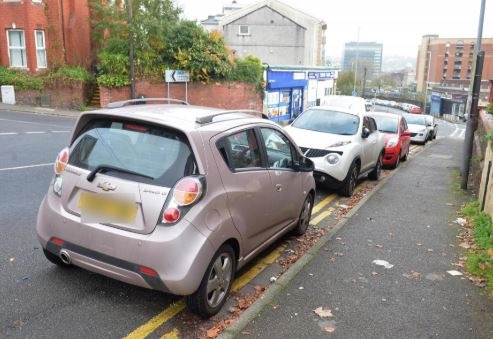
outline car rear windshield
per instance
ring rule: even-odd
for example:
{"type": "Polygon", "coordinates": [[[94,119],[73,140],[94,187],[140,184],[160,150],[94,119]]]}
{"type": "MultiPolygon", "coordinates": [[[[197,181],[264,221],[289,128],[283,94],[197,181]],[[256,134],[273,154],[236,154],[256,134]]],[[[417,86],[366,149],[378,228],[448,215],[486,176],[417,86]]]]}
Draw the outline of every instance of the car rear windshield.
{"type": "Polygon", "coordinates": [[[398,119],[396,118],[377,116],[373,116],[376,121],[378,130],[381,132],[388,133],[397,133],[398,131],[398,119]]]}
{"type": "Polygon", "coordinates": [[[119,120],[97,119],[89,122],[71,146],[70,151],[69,164],[92,171],[100,166],[106,166],[105,171],[110,175],[150,184],[171,187],[182,177],[196,172],[196,164],[186,136],[180,131],[137,122],[119,120]],[[122,170],[107,170],[111,167],[122,170]]]}
{"type": "Polygon", "coordinates": [[[405,117],[407,123],[410,124],[422,125],[426,125],[425,119],[426,118],[422,115],[407,114],[403,117],[405,117]]]}
{"type": "Polygon", "coordinates": [[[359,117],[355,115],[337,111],[318,109],[308,109],[296,119],[292,126],[298,128],[320,132],[344,135],[353,135],[357,133],[359,124],[359,117]]]}

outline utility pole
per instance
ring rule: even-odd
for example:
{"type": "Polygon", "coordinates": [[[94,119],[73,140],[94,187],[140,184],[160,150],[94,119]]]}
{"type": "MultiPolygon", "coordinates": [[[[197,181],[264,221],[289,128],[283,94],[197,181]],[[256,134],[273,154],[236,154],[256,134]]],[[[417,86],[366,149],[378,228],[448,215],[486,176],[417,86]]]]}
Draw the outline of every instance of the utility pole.
{"type": "Polygon", "coordinates": [[[478,104],[481,85],[481,78],[484,59],[484,53],[481,49],[481,44],[486,0],[481,0],[481,7],[479,21],[476,49],[476,60],[474,78],[472,89],[472,97],[469,118],[467,122],[463,152],[463,160],[461,170],[462,179],[461,182],[461,189],[466,190],[468,182],[470,163],[472,155],[474,135],[474,133],[477,127],[478,111],[478,104]]]}
{"type": "Polygon", "coordinates": [[[127,17],[129,32],[129,52],[130,74],[130,79],[131,99],[135,99],[136,95],[135,85],[134,64],[134,34],[132,28],[132,2],[131,0],[127,0],[127,17]]]}
{"type": "Polygon", "coordinates": [[[356,90],[356,84],[358,68],[359,50],[359,43],[360,31],[360,27],[358,27],[357,39],[356,52],[356,60],[355,64],[356,64],[354,75],[353,91],[352,95],[355,96],[356,90]]]}
{"type": "Polygon", "coordinates": [[[366,80],[367,74],[367,67],[364,67],[364,74],[362,88],[362,96],[364,99],[365,95],[366,80]]]}

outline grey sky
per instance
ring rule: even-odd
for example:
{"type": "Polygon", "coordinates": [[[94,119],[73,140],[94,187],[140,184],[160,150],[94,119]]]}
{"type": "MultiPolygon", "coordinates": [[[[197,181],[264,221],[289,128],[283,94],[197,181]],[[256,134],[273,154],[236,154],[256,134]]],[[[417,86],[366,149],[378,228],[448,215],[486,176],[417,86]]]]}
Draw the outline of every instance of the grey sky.
{"type": "MultiPolygon", "coordinates": [[[[360,32],[359,41],[376,41],[384,44],[383,49],[384,56],[395,55],[410,56],[415,57],[423,34],[437,34],[441,37],[460,38],[477,37],[478,24],[481,0],[307,0],[280,0],[291,6],[326,22],[328,26],[327,31],[327,55],[338,57],[342,55],[345,42],[358,40],[358,27],[360,32]]],[[[209,15],[221,13],[223,4],[232,2],[230,0],[174,0],[184,10],[183,17],[193,20],[204,20],[209,15]]],[[[493,2],[487,0],[483,34],[484,39],[493,37],[493,2]]],[[[255,0],[237,0],[238,4],[246,5],[256,1],[255,0]]]]}

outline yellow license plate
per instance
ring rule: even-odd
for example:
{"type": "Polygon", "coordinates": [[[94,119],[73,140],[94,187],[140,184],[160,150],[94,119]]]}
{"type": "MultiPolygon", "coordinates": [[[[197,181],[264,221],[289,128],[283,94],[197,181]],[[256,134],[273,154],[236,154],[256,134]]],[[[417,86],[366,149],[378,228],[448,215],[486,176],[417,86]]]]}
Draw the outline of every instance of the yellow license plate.
{"type": "Polygon", "coordinates": [[[134,221],[137,213],[137,206],[136,204],[114,196],[99,195],[82,192],[77,206],[82,212],[82,214],[90,215],[92,217],[101,217],[101,221],[113,221],[117,222],[130,223],[134,221]]]}

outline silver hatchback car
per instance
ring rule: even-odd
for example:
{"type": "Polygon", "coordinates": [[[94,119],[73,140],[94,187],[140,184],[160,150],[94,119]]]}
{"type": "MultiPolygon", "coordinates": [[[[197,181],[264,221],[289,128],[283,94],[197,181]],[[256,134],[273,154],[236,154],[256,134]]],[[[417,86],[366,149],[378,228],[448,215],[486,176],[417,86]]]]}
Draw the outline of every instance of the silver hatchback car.
{"type": "MultiPolygon", "coordinates": [[[[308,227],[315,195],[312,162],[302,154],[291,138],[276,124],[260,117],[261,113],[248,111],[223,111],[212,108],[174,104],[157,104],[135,105],[136,101],[113,103],[113,107],[81,114],[71,135],[69,146],[60,152],[54,165],[54,177],[40,206],[37,222],[37,234],[47,259],[60,266],[74,265],[131,284],[187,297],[189,308],[204,317],[216,314],[226,301],[236,270],[289,230],[302,235],[308,227]]],[[[140,103],[159,99],[138,99],[140,103]]]]}

